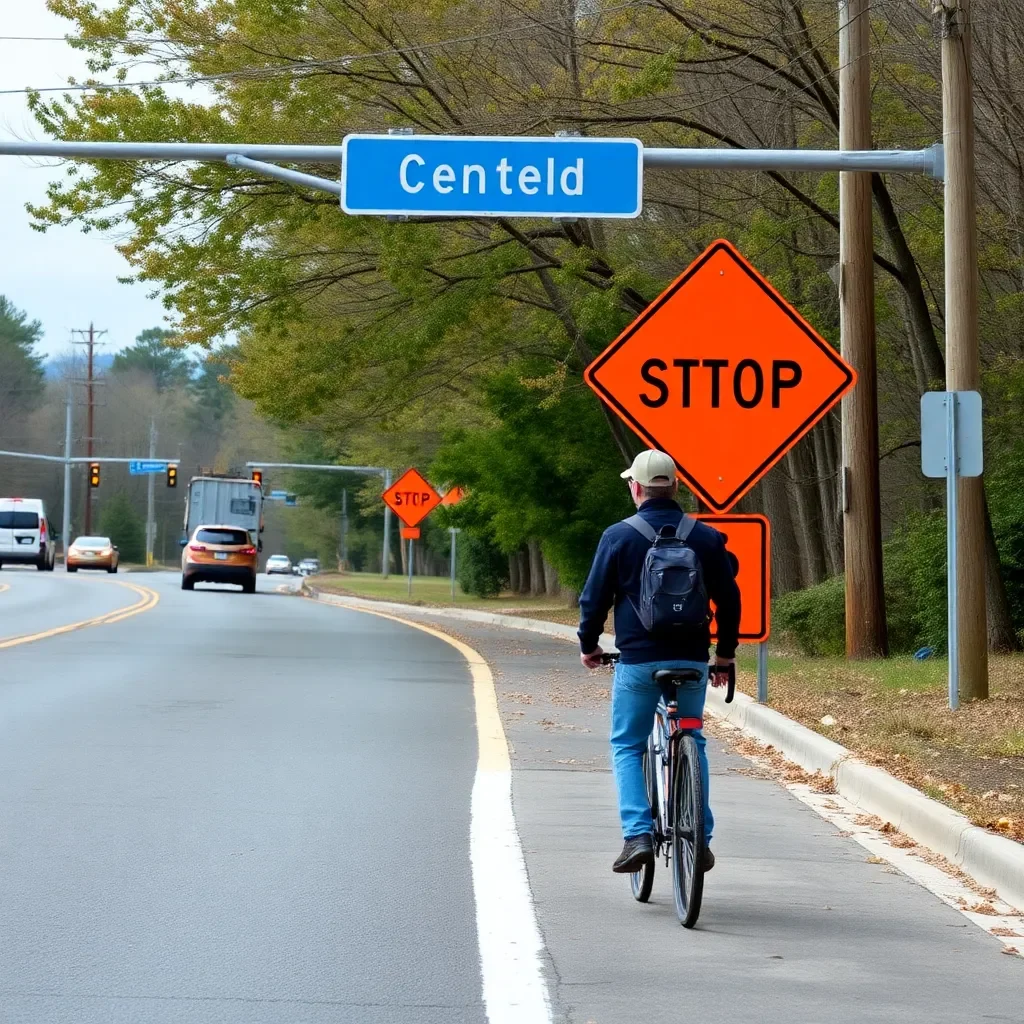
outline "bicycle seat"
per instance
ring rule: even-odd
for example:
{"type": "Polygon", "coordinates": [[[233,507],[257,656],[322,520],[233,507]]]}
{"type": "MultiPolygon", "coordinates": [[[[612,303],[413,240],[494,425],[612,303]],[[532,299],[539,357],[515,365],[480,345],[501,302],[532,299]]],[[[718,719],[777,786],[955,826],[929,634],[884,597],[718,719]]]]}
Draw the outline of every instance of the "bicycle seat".
{"type": "Polygon", "coordinates": [[[660,685],[679,685],[684,683],[701,681],[704,677],[703,671],[691,668],[683,668],[679,669],[670,669],[656,670],[652,675],[653,680],[660,685]]]}

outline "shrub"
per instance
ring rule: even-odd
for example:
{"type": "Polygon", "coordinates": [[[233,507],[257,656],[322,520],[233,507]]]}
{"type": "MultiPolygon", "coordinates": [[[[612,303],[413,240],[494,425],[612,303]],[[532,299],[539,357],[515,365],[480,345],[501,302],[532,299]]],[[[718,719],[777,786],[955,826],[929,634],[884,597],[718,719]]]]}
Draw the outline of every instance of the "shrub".
{"type": "Polygon", "coordinates": [[[123,491],[115,494],[104,503],[100,516],[100,530],[102,535],[109,536],[113,544],[118,547],[121,561],[139,563],[145,560],[145,534],[143,520],[137,512],[128,496],[123,491]]]}
{"type": "Polygon", "coordinates": [[[508,558],[493,541],[484,535],[465,532],[459,538],[457,573],[460,585],[466,593],[482,598],[497,596],[508,583],[508,558]]]}
{"type": "MultiPolygon", "coordinates": [[[[911,653],[925,644],[943,649],[946,642],[945,520],[941,513],[916,516],[886,543],[883,555],[889,649],[892,654],[911,653]]],[[[842,656],[845,651],[845,576],[839,575],[810,588],[784,595],[775,601],[773,612],[775,626],[789,635],[803,654],[810,656],[842,656]]]]}
{"type": "Polygon", "coordinates": [[[819,585],[783,595],[775,601],[773,610],[774,628],[788,634],[805,656],[841,656],[845,650],[845,609],[844,576],[837,576],[826,580],[819,585]]]}

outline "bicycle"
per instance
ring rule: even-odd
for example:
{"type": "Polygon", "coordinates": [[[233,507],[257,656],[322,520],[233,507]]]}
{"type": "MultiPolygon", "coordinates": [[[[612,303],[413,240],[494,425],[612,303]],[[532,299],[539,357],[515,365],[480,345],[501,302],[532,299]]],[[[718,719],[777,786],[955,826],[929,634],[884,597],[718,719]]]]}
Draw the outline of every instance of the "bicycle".
{"type": "MultiPolygon", "coordinates": [[[[703,719],[680,716],[675,691],[680,684],[702,680],[703,673],[695,669],[655,670],[652,679],[662,687],[663,695],[656,710],[653,727],[643,759],[644,777],[653,820],[654,860],[630,875],[632,894],[638,902],[647,903],[652,893],[656,861],[664,855],[666,867],[672,866],[675,908],[682,927],[693,928],[699,916],[703,892],[704,873],[702,867],[705,849],[703,789],[695,733],[702,728],[703,719]]],[[[726,702],[732,702],[735,690],[735,669],[729,665],[726,702]]],[[[611,665],[618,661],[618,654],[604,654],[601,662],[611,665]]]]}

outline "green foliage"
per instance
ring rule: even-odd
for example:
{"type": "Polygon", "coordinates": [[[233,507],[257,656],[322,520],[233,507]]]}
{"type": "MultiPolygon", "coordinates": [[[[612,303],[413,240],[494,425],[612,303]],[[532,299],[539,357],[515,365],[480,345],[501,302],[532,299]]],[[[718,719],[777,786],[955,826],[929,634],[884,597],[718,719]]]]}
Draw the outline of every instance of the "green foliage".
{"type": "Polygon", "coordinates": [[[143,330],[136,338],[135,344],[116,354],[112,366],[112,372],[119,373],[138,371],[152,375],[157,392],[190,383],[193,372],[193,363],[182,350],[168,343],[175,337],[174,332],[158,327],[143,330]]]}
{"type": "Polygon", "coordinates": [[[818,585],[781,596],[773,604],[773,628],[791,638],[797,645],[801,653],[808,656],[841,656],[845,650],[844,577],[838,576],[829,579],[818,585]]]}
{"type": "Polygon", "coordinates": [[[459,582],[464,592],[481,598],[496,597],[508,583],[508,558],[493,541],[484,535],[466,532],[459,535],[457,573],[459,582]]]}
{"type": "Polygon", "coordinates": [[[947,635],[946,608],[946,530],[944,513],[938,511],[927,515],[915,514],[897,530],[884,548],[884,568],[888,613],[890,653],[910,653],[922,646],[929,645],[941,650],[945,647],[947,635]]]}
{"type": "Polygon", "coordinates": [[[143,519],[136,511],[130,498],[126,493],[118,491],[104,502],[100,514],[100,531],[102,535],[109,536],[113,544],[119,548],[121,562],[142,563],[145,558],[145,533],[143,519]]]}
{"type": "Polygon", "coordinates": [[[234,399],[234,394],[228,382],[231,370],[231,360],[236,356],[236,350],[229,346],[222,346],[209,354],[199,365],[198,372],[190,383],[190,391],[200,406],[212,419],[215,423],[219,423],[230,410],[234,399]]]}
{"type": "Polygon", "coordinates": [[[42,359],[33,349],[42,337],[42,328],[39,320],[29,321],[25,312],[18,309],[4,296],[0,294],[0,410],[6,408],[12,410],[29,408],[42,393],[44,381],[44,372],[42,359]]]}
{"type": "Polygon", "coordinates": [[[542,368],[539,364],[521,363],[489,378],[484,384],[486,407],[493,417],[493,424],[473,430],[452,431],[442,444],[432,468],[432,480],[466,487],[470,496],[447,513],[455,525],[467,525],[492,537],[497,547],[506,552],[517,550],[528,540],[537,539],[566,587],[581,589],[601,532],[613,521],[630,513],[629,497],[614,469],[621,461],[609,437],[598,403],[586,389],[561,377],[539,378],[530,375],[542,368]]]}

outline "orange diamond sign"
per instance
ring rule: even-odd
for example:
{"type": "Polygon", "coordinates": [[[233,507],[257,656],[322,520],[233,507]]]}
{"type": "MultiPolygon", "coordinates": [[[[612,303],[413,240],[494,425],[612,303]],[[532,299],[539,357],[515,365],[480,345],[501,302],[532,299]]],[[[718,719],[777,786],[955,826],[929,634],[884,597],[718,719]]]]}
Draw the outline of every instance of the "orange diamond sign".
{"type": "Polygon", "coordinates": [[[652,446],[671,454],[685,483],[713,510],[725,513],[827,413],[855,383],[855,372],[728,241],[716,241],[586,369],[585,378],[597,395],[652,446]]]}
{"type": "Polygon", "coordinates": [[[441,501],[441,497],[415,468],[411,468],[404,474],[389,488],[382,495],[384,501],[408,527],[413,527],[420,523],[441,501]]]}

